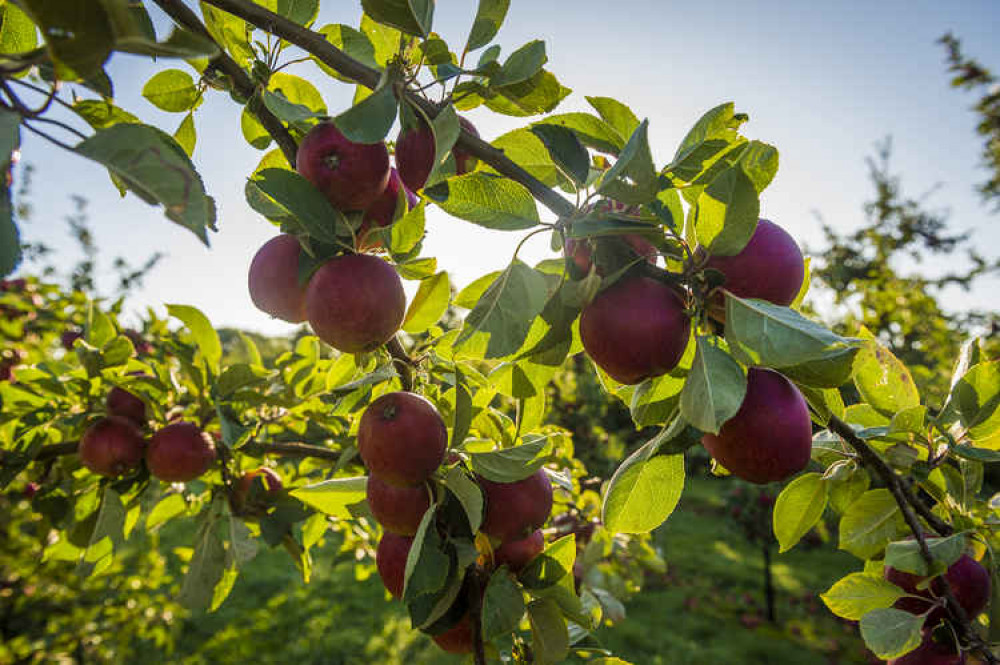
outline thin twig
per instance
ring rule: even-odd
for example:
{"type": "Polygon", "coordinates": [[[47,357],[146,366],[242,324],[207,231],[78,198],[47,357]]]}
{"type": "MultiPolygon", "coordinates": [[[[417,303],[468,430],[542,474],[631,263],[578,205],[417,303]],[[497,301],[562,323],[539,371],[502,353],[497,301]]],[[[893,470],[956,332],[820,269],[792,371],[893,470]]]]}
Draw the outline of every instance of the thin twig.
{"type": "Polygon", "coordinates": [[[404,391],[409,392],[413,390],[413,368],[417,362],[407,354],[397,334],[384,346],[392,358],[398,370],[401,383],[404,391]]]}

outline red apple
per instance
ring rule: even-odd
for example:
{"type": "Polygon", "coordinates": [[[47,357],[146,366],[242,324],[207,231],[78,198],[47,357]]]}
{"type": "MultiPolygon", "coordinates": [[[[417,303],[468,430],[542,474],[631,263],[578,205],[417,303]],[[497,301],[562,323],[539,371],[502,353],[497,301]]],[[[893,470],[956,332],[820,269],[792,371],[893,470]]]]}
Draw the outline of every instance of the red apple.
{"type": "Polygon", "coordinates": [[[510,570],[517,572],[521,570],[533,559],[544,550],[544,537],[541,530],[537,530],[525,539],[504,542],[494,552],[494,561],[497,566],[506,564],[510,570]]]}
{"type": "MultiPolygon", "coordinates": [[[[948,568],[944,575],[957,600],[970,618],[974,618],[985,610],[991,594],[991,578],[988,570],[968,554],[964,554],[948,568]]],[[[901,598],[894,606],[899,609],[916,614],[922,614],[929,609],[934,599],[943,595],[944,591],[940,578],[933,580],[927,589],[919,590],[918,585],[926,578],[887,567],[884,574],[886,580],[900,587],[909,594],[926,598],[926,601],[915,598],[901,598]]],[[[933,626],[947,615],[944,608],[939,607],[929,613],[926,625],[933,626]]]]}
{"type": "Polygon", "coordinates": [[[737,413],[721,427],[719,434],[706,433],[701,441],[710,454],[732,474],[747,481],[760,484],[784,480],[804,469],[809,462],[812,448],[812,429],[807,404],[798,389],[784,376],[774,371],[760,368],[752,368],[748,370],[746,395],[737,413]]]}
{"type": "Polygon", "coordinates": [[[266,504],[268,500],[280,493],[284,486],[280,474],[268,467],[262,467],[242,474],[237,480],[234,487],[234,503],[239,507],[244,508],[248,507],[248,500],[252,503],[266,504]],[[258,491],[254,492],[255,480],[258,484],[258,491]]]}
{"type": "MultiPolygon", "coordinates": [[[[397,138],[395,156],[397,167],[402,180],[410,190],[417,191],[423,188],[434,166],[435,150],[434,135],[430,128],[422,124],[417,128],[402,131],[397,138]]],[[[461,149],[453,148],[452,152],[456,163],[456,174],[461,175],[473,171],[477,163],[477,158],[461,149]]],[[[478,137],[478,132],[471,122],[459,116],[461,128],[478,137]]]]}
{"type": "Polygon", "coordinates": [[[384,143],[366,144],[355,143],[346,138],[332,122],[323,122],[312,128],[303,139],[298,148],[296,159],[296,167],[299,173],[313,184],[339,210],[364,210],[383,192],[388,183],[390,166],[388,151],[384,143]]]}
{"type": "Polygon", "coordinates": [[[366,494],[369,507],[374,517],[384,529],[401,535],[412,536],[417,532],[419,525],[431,502],[430,489],[424,484],[404,487],[400,487],[384,482],[376,474],[370,474],[367,481],[366,494]]]}
{"type": "Polygon", "coordinates": [[[406,300],[401,281],[394,268],[380,258],[368,255],[343,255],[332,259],[317,270],[308,284],[305,295],[305,310],[307,318],[315,334],[324,341],[342,352],[353,353],[372,351],[390,340],[402,324],[405,314],[406,300]]]}
{"type": "Polygon", "coordinates": [[[726,276],[724,288],[740,298],[760,298],[785,307],[793,302],[801,288],[804,278],[804,258],[794,239],[783,229],[769,220],[761,219],[747,245],[735,256],[711,256],[704,267],[717,270],[726,276]]]}
{"type": "Polygon", "coordinates": [[[411,486],[420,484],[427,480],[443,462],[447,443],[447,429],[435,406],[420,395],[408,392],[394,392],[379,397],[369,405],[360,420],[358,432],[358,447],[362,458],[369,470],[386,483],[398,486],[411,486]]]}
{"type": "Polygon", "coordinates": [[[394,598],[401,598],[404,588],[406,561],[413,541],[411,537],[403,536],[389,532],[385,532],[379,542],[376,552],[376,567],[385,587],[394,598]]]}
{"type": "Polygon", "coordinates": [[[603,291],[584,309],[580,319],[580,333],[584,348],[593,361],[615,380],[625,384],[636,384],[646,379],[667,373],[677,365],[683,355],[690,336],[690,322],[683,301],[671,287],[648,277],[625,277],[603,291]]]}
{"type": "Polygon", "coordinates": [[[76,339],[82,339],[84,335],[82,331],[76,330],[67,330],[60,334],[60,342],[64,349],[69,350],[73,350],[76,339]]]}
{"type": "Polygon", "coordinates": [[[457,654],[470,653],[474,647],[474,641],[471,622],[467,613],[454,627],[442,633],[432,636],[432,640],[444,651],[457,654]]]}
{"type": "Polygon", "coordinates": [[[963,665],[966,661],[964,655],[956,649],[954,645],[941,643],[933,639],[933,630],[924,630],[921,644],[914,650],[900,657],[887,661],[887,665],[963,665]]]}
{"type": "Polygon", "coordinates": [[[106,410],[111,415],[123,417],[131,421],[141,428],[147,423],[146,413],[146,404],[138,397],[125,389],[115,386],[109,393],[106,400],[106,410]]]}
{"type": "Polygon", "coordinates": [[[298,323],[305,320],[305,287],[299,281],[299,263],[300,243],[294,235],[283,234],[275,237],[264,244],[254,256],[250,266],[248,280],[249,293],[254,304],[258,309],[274,317],[292,323],[298,323]]]}
{"type": "Polygon", "coordinates": [[[481,531],[504,542],[524,539],[543,526],[550,514],[553,502],[553,491],[551,483],[543,468],[522,480],[510,483],[502,483],[491,481],[481,476],[477,476],[477,481],[484,492],[485,510],[481,531]]]}
{"type": "Polygon", "coordinates": [[[410,209],[416,206],[420,200],[403,183],[396,169],[391,169],[391,176],[386,190],[367,208],[361,225],[357,232],[357,248],[362,251],[383,247],[383,241],[381,237],[368,238],[371,232],[375,228],[391,226],[394,218],[398,201],[400,187],[403,188],[410,209]]]}
{"type": "Polygon", "coordinates": [[[163,427],[152,436],[146,452],[146,462],[151,474],[161,480],[169,482],[184,482],[192,480],[204,474],[209,468],[216,458],[215,448],[211,438],[196,425],[188,422],[180,421],[163,427]]]}
{"type": "MultiPolygon", "coordinates": [[[[581,277],[589,273],[592,263],[592,253],[591,244],[586,239],[574,238],[567,238],[565,245],[565,255],[571,258],[581,277]]],[[[621,239],[627,243],[637,256],[645,256],[648,263],[655,265],[658,254],[656,247],[643,237],[636,234],[621,235],[621,239]]],[[[605,276],[605,270],[598,265],[596,273],[601,276],[605,276]]],[[[592,242],[600,242],[600,239],[593,239],[592,242]]]]}
{"type": "Polygon", "coordinates": [[[117,416],[109,416],[99,420],[89,427],[79,443],[79,452],[82,464],[93,472],[106,477],[115,477],[136,469],[142,461],[145,448],[145,442],[141,433],[131,421],[117,416]]]}

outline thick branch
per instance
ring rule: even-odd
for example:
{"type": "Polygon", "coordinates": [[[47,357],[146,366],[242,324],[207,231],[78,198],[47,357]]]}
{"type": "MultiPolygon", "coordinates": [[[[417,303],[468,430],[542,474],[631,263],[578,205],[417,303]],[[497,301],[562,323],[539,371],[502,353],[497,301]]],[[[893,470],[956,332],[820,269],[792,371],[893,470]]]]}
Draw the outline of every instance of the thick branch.
{"type": "MultiPolygon", "coordinates": [[[[264,455],[268,454],[288,457],[313,458],[337,461],[341,455],[340,451],[305,443],[255,443],[247,443],[240,451],[253,455],[264,455]]],[[[77,453],[79,443],[75,441],[44,446],[32,460],[36,462],[46,461],[60,457],[77,453]]],[[[4,464],[8,457],[16,457],[17,453],[0,451],[0,465],[4,464]]]]}
{"type": "MultiPolygon", "coordinates": [[[[249,100],[247,106],[250,113],[254,115],[280,148],[291,166],[295,166],[297,145],[294,139],[282,122],[266,108],[256,95],[256,87],[242,67],[226,54],[223,48],[219,45],[219,54],[212,59],[211,63],[228,76],[232,82],[234,88],[240,95],[249,100]]],[[[207,29],[196,14],[180,0],[154,0],[156,4],[176,22],[187,29],[208,39],[212,39],[207,29]]]]}
{"type": "MultiPolygon", "coordinates": [[[[380,72],[355,60],[334,46],[320,34],[303,27],[248,0],[204,0],[209,4],[217,7],[247,21],[256,27],[279,37],[301,48],[335,71],[369,88],[377,87],[380,77],[380,72]]],[[[560,217],[571,215],[575,209],[571,203],[505,156],[503,152],[463,129],[458,139],[457,146],[488,164],[501,174],[524,185],[534,197],[560,217]]],[[[440,109],[436,105],[412,92],[406,92],[406,100],[421,108],[430,117],[435,117],[440,109]]]]}

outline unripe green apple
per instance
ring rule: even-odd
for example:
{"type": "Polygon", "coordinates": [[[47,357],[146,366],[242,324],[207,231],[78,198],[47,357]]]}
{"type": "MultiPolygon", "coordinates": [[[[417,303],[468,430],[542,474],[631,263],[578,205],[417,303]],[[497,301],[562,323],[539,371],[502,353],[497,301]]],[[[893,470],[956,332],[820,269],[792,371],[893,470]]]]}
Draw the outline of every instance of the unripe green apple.
{"type": "Polygon", "coordinates": [[[319,338],[342,352],[353,353],[372,351],[389,341],[398,330],[405,316],[406,300],[401,281],[395,269],[385,261],[375,256],[350,254],[335,257],[319,268],[311,278],[305,293],[305,312],[311,327],[319,338]]]}
{"type": "Polygon", "coordinates": [[[299,283],[299,268],[300,242],[294,235],[282,234],[267,241],[257,252],[253,258],[248,272],[248,287],[251,299],[257,308],[273,317],[292,323],[298,323],[305,320],[305,287],[299,283]]]}
{"type": "Polygon", "coordinates": [[[398,486],[409,486],[418,485],[426,481],[443,462],[447,443],[447,428],[434,405],[420,395],[408,392],[394,392],[379,397],[368,406],[361,418],[358,431],[358,446],[361,457],[370,471],[383,482],[398,486]]]}
{"type": "Polygon", "coordinates": [[[747,388],[745,397],[737,413],[722,426],[718,434],[705,433],[701,441],[710,454],[732,474],[747,481],[760,484],[784,480],[804,469],[810,460],[812,445],[812,429],[807,404],[798,389],[784,376],[774,371],[760,368],[749,368],[747,375],[747,388]]]}
{"type": "Polygon", "coordinates": [[[216,458],[216,451],[211,438],[196,425],[188,422],[180,421],[163,427],[152,436],[146,452],[146,460],[150,473],[158,479],[169,482],[187,482],[204,474],[209,468],[216,458]]]}
{"type": "Polygon", "coordinates": [[[543,468],[524,479],[510,483],[503,483],[491,481],[481,476],[477,476],[477,481],[484,492],[485,510],[481,531],[504,542],[520,540],[530,536],[532,532],[542,527],[549,516],[553,502],[553,491],[551,483],[543,468]]]}
{"type": "Polygon", "coordinates": [[[342,134],[332,122],[323,122],[313,127],[305,136],[299,146],[296,158],[296,170],[308,180],[339,210],[364,210],[383,192],[388,183],[390,166],[388,151],[384,143],[368,144],[354,143],[342,134]]]}
{"type": "Polygon", "coordinates": [[[81,439],[78,449],[82,464],[93,472],[106,477],[115,477],[136,469],[142,461],[146,445],[141,433],[130,420],[116,416],[111,416],[100,419],[89,427],[81,439]]]}
{"type": "Polygon", "coordinates": [[[626,384],[636,384],[646,379],[664,374],[676,367],[686,349],[690,335],[690,322],[683,301],[671,287],[648,277],[625,277],[598,294],[583,311],[580,320],[580,333],[584,348],[592,360],[616,381],[626,384]]]}
{"type": "Polygon", "coordinates": [[[374,517],[384,529],[401,535],[412,536],[416,533],[423,517],[430,506],[431,500],[430,489],[425,484],[403,487],[392,485],[383,481],[374,473],[369,475],[366,487],[366,496],[369,507],[374,517]]]}

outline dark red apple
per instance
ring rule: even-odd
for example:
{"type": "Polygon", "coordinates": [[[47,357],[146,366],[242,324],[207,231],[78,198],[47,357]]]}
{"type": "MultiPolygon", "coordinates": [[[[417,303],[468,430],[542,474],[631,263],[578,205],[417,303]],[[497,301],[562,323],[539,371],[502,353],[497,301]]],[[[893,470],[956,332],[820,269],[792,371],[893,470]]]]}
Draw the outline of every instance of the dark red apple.
{"type": "Polygon", "coordinates": [[[115,386],[109,393],[106,400],[106,410],[111,415],[123,417],[131,421],[139,427],[144,427],[147,421],[146,414],[146,404],[138,397],[125,389],[115,386]]]}
{"type": "Polygon", "coordinates": [[[958,651],[953,644],[944,644],[933,639],[933,630],[924,630],[921,644],[914,650],[900,657],[887,661],[887,665],[963,665],[966,661],[964,654],[958,651]]]}
{"type": "MultiPolygon", "coordinates": [[[[455,146],[452,151],[456,164],[456,175],[462,175],[468,173],[474,170],[478,163],[478,158],[471,154],[455,146]]],[[[462,129],[474,136],[478,138],[480,135],[475,126],[466,118],[459,116],[459,123],[462,129]]]]}
{"type": "Polygon", "coordinates": [[[207,471],[216,458],[213,440],[196,425],[188,422],[180,421],[163,427],[152,436],[146,452],[146,462],[151,474],[161,480],[169,482],[185,482],[195,479],[207,471]]]}
{"type": "Polygon", "coordinates": [[[494,561],[497,566],[506,564],[510,570],[517,572],[521,570],[533,559],[544,550],[544,537],[541,530],[537,530],[525,539],[504,542],[494,552],[494,561]]]}
{"type": "Polygon", "coordinates": [[[419,485],[428,479],[443,461],[447,444],[447,430],[444,422],[433,404],[421,396],[410,392],[394,392],[379,397],[368,406],[361,418],[358,431],[358,447],[362,458],[369,470],[386,483],[399,486],[419,485]]]}
{"type": "Polygon", "coordinates": [[[14,382],[14,368],[16,364],[13,360],[8,359],[0,360],[0,381],[14,382]]]}
{"type": "Polygon", "coordinates": [[[783,229],[769,220],[761,219],[747,245],[735,256],[711,256],[704,266],[722,272],[726,278],[724,288],[740,298],[760,298],[785,307],[793,302],[801,288],[804,278],[804,258],[794,239],[783,229]]]}
{"type": "Polygon", "coordinates": [[[258,250],[251,263],[248,278],[249,293],[254,304],[258,309],[276,318],[292,323],[298,323],[305,320],[305,286],[299,283],[299,263],[300,243],[294,235],[282,234],[271,239],[258,250]]]}
{"type": "Polygon", "coordinates": [[[307,318],[315,334],[324,341],[342,352],[353,353],[372,351],[389,341],[402,324],[405,315],[406,299],[400,278],[392,266],[380,258],[368,255],[343,255],[332,259],[319,268],[309,282],[305,295],[305,310],[307,318]]]}
{"type": "Polygon", "coordinates": [[[438,635],[432,636],[432,640],[445,652],[458,654],[469,653],[474,649],[474,641],[471,622],[467,613],[454,627],[438,635]]]}
{"type": "Polygon", "coordinates": [[[252,503],[266,504],[268,499],[275,497],[284,487],[280,474],[268,467],[262,467],[242,474],[234,484],[234,503],[241,508],[252,508],[257,506],[248,506],[248,500],[252,503]],[[258,485],[258,490],[254,491],[255,480],[258,485]]]}
{"type": "MultiPolygon", "coordinates": [[[[411,191],[417,191],[423,188],[433,168],[436,153],[433,132],[425,125],[421,123],[419,127],[401,131],[397,138],[395,153],[396,164],[403,182],[411,191]]],[[[456,164],[456,174],[461,175],[473,171],[477,163],[477,158],[463,150],[454,147],[452,151],[456,164]]],[[[461,128],[478,137],[479,133],[469,120],[459,117],[461,128]]]]}
{"type": "Polygon", "coordinates": [[[404,588],[406,561],[413,541],[411,537],[404,536],[389,532],[385,532],[379,542],[376,552],[376,566],[385,587],[394,598],[401,598],[404,588]]]}
{"type": "Polygon", "coordinates": [[[64,349],[69,350],[73,350],[76,339],[82,339],[84,335],[82,331],[78,330],[67,330],[60,334],[60,342],[64,349]]]}
{"type": "Polygon", "coordinates": [[[109,416],[99,420],[89,427],[79,443],[79,452],[82,464],[93,472],[106,477],[116,477],[135,469],[141,464],[146,445],[141,433],[131,421],[117,416],[109,416]]]}
{"type": "Polygon", "coordinates": [[[748,481],[760,484],[784,480],[805,468],[809,461],[812,447],[812,430],[807,404],[798,389],[784,376],[774,371],[760,368],[749,368],[747,376],[747,390],[744,400],[736,414],[722,426],[718,435],[707,433],[702,437],[702,443],[711,455],[733,475],[748,481]]]}
{"type": "Polygon", "coordinates": [[[383,239],[379,236],[368,238],[374,228],[390,226],[394,220],[400,188],[403,188],[410,209],[416,206],[420,200],[403,183],[396,169],[391,169],[391,175],[387,188],[366,210],[362,223],[357,232],[357,248],[362,251],[383,247],[383,239]]]}
{"type": "MultiPolygon", "coordinates": [[[[991,578],[988,570],[968,554],[964,554],[948,568],[944,575],[956,599],[971,619],[985,611],[991,593],[991,578]]],[[[926,601],[915,598],[902,598],[896,602],[895,607],[915,614],[922,614],[929,609],[934,599],[943,596],[944,590],[940,578],[934,579],[927,589],[919,590],[918,585],[926,578],[887,567],[884,574],[886,580],[900,587],[909,594],[926,598],[926,601]]],[[[926,625],[932,626],[946,616],[945,608],[939,607],[929,613],[926,625]]]]}
{"type": "Polygon", "coordinates": [[[488,535],[496,538],[503,542],[520,540],[528,537],[536,530],[542,527],[549,516],[553,502],[553,491],[551,483],[543,468],[526,478],[512,483],[502,483],[491,481],[481,476],[477,476],[477,481],[484,492],[485,506],[485,514],[480,530],[488,535]]]}
{"type": "Polygon", "coordinates": [[[296,159],[296,167],[299,173],[313,184],[339,210],[364,210],[383,192],[388,183],[390,166],[388,151],[384,143],[366,144],[355,143],[346,138],[332,122],[323,122],[312,128],[303,139],[298,148],[296,159]]]}
{"type": "Polygon", "coordinates": [[[401,535],[412,536],[416,533],[423,517],[430,505],[431,497],[429,488],[424,484],[404,487],[400,487],[384,482],[375,473],[368,476],[366,494],[369,507],[374,517],[384,529],[401,535]]]}
{"type": "MultiPolygon", "coordinates": [[[[565,255],[571,258],[581,277],[589,273],[592,263],[592,251],[590,243],[585,239],[567,238],[565,246],[565,255]]],[[[656,247],[640,235],[632,234],[620,236],[631,248],[637,256],[644,256],[649,264],[656,264],[658,253],[656,247]]],[[[605,270],[599,266],[595,269],[598,275],[604,276],[605,270]]],[[[600,239],[596,239],[592,242],[600,242],[600,239]]]]}
{"type": "Polygon", "coordinates": [[[625,277],[603,291],[584,309],[580,319],[580,333],[584,348],[593,361],[615,380],[625,384],[636,384],[646,379],[667,373],[677,365],[683,355],[690,336],[690,322],[683,301],[671,287],[648,277],[625,277]]]}

